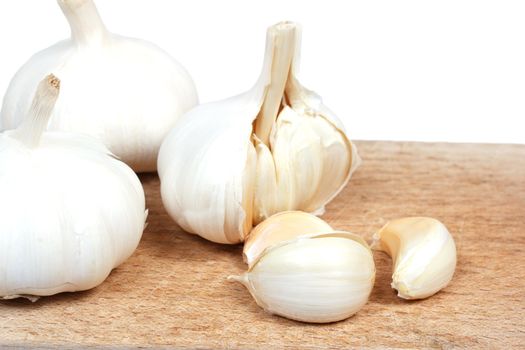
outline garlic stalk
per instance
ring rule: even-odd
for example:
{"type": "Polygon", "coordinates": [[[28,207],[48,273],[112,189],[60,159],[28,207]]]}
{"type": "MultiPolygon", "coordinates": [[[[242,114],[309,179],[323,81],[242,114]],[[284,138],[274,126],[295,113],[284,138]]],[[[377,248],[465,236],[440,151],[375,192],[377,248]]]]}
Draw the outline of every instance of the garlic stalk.
{"type": "Polygon", "coordinates": [[[250,269],[241,276],[232,276],[228,278],[243,284],[250,292],[259,306],[268,312],[303,322],[320,323],[332,322],[345,319],[356,313],[367,301],[373,287],[375,275],[375,267],[371,250],[363,239],[351,233],[333,230],[328,224],[310,214],[299,212],[284,212],[273,216],[258,225],[250,235],[244,249],[244,254],[250,269]]]}
{"type": "Polygon", "coordinates": [[[29,109],[38,81],[51,70],[61,77],[62,90],[48,125],[48,130],[79,132],[101,139],[112,152],[136,171],[155,171],[159,147],[163,139],[182,114],[197,104],[197,95],[193,82],[184,68],[158,47],[148,42],[116,35],[107,31],[92,0],[57,0],[71,28],[71,38],[56,44],[36,54],[20,68],[9,85],[0,115],[0,131],[18,127],[29,109]]]}
{"type": "Polygon", "coordinates": [[[411,217],[390,221],[374,236],[375,246],[379,249],[384,251],[393,258],[394,267],[392,287],[398,291],[398,296],[405,299],[421,299],[429,297],[445,287],[452,279],[456,265],[456,247],[452,237],[445,226],[436,219],[423,217],[411,217]]]}
{"type": "Polygon", "coordinates": [[[162,199],[169,214],[187,232],[194,233],[214,242],[234,244],[243,241],[253,226],[275,213],[288,210],[300,210],[317,214],[323,213],[325,205],[340,192],[360,161],[355,148],[346,135],[340,121],[323,105],[319,96],[301,86],[296,77],[300,44],[300,29],[295,23],[283,22],[268,28],[265,58],[262,73],[256,85],[248,92],[222,101],[201,105],[188,112],[168,135],[161,148],[158,162],[162,199]]]}
{"type": "Polygon", "coordinates": [[[0,133],[0,214],[0,298],[6,299],[25,297],[34,301],[39,296],[90,289],[100,284],[112,270],[131,255],[139,243],[144,227],[145,217],[145,197],[140,181],[130,168],[112,156],[104,145],[97,140],[87,136],[60,132],[44,132],[59,94],[60,81],[55,76],[49,76],[39,84],[31,106],[22,123],[17,129],[0,133]]]}

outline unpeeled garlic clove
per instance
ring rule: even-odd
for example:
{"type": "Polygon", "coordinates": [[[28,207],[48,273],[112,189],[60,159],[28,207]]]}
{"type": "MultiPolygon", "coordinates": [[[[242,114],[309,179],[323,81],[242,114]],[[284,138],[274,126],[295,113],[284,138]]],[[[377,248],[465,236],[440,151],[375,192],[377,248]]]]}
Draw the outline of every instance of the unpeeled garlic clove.
{"type": "Polygon", "coordinates": [[[244,261],[251,267],[263,252],[268,248],[276,244],[287,241],[292,240],[304,235],[325,234],[335,230],[323,220],[313,215],[304,212],[296,211],[280,212],[256,226],[250,233],[244,244],[243,253],[244,261]]]}
{"type": "Polygon", "coordinates": [[[358,236],[347,232],[335,231],[325,224],[327,229],[324,233],[321,220],[309,214],[297,212],[287,212],[272,216],[257,226],[251,234],[244,252],[249,264],[249,270],[241,276],[232,276],[228,279],[240,282],[247,288],[259,306],[268,312],[303,322],[320,323],[334,322],[348,318],[357,312],[367,301],[373,287],[375,275],[375,266],[371,251],[365,241],[358,236]]]}
{"type": "Polygon", "coordinates": [[[253,226],[276,213],[289,210],[300,210],[321,215],[324,206],[342,190],[360,161],[355,148],[348,138],[340,121],[323,105],[319,96],[301,86],[296,78],[299,52],[300,29],[296,23],[283,22],[268,28],[265,58],[261,76],[254,88],[246,93],[222,101],[201,105],[188,112],[164,140],[159,154],[158,165],[163,203],[171,217],[186,231],[197,234],[214,242],[234,244],[244,241],[253,226]]]}
{"type": "Polygon", "coordinates": [[[445,287],[452,279],[456,265],[456,249],[454,241],[446,227],[436,219],[424,217],[408,217],[388,222],[379,232],[374,235],[375,245],[378,249],[385,251],[393,259],[394,269],[392,277],[392,287],[398,291],[398,296],[405,299],[421,299],[429,297],[445,287]]]}

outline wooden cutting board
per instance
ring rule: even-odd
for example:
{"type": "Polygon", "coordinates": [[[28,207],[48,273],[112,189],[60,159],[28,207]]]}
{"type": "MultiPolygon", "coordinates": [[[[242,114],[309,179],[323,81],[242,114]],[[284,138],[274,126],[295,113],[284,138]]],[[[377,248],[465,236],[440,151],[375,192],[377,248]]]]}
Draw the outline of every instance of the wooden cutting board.
{"type": "Polygon", "coordinates": [[[304,324],[267,314],[257,306],[243,286],[225,281],[228,275],[241,273],[245,268],[241,258],[241,246],[218,245],[181,231],[165,213],[159,197],[159,181],[155,174],[142,176],[150,211],[149,224],[138,249],[132,257],[114,271],[102,285],[90,291],[43,298],[36,303],[20,300],[0,301],[0,344],[6,346],[39,346],[52,348],[62,346],[215,348],[323,348],[332,349],[353,347],[438,348],[468,347],[473,348],[525,348],[525,145],[440,144],[384,142],[357,142],[364,162],[344,191],[328,207],[324,218],[337,229],[353,231],[369,239],[389,219],[407,216],[430,216],[443,220],[455,238],[458,251],[458,264],[454,278],[446,289],[426,300],[411,302],[399,299],[390,287],[391,261],[384,253],[374,252],[377,273],[375,286],[369,301],[359,313],[345,321],[324,325],[304,324]]]}

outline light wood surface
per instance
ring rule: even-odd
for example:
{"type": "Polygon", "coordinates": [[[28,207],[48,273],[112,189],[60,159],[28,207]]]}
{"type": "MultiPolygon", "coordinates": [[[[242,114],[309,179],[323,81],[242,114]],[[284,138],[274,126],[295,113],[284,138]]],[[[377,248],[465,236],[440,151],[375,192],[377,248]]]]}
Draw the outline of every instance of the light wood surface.
{"type": "Polygon", "coordinates": [[[426,300],[410,302],[399,299],[390,287],[391,261],[384,253],[374,252],[377,273],[375,286],[369,301],[357,315],[345,321],[324,325],[309,325],[270,315],[258,307],[243,286],[225,281],[228,275],[241,273],[245,268],[241,256],[241,246],[218,245],[182,232],[168,217],[159,199],[159,181],[155,175],[142,176],[150,211],[149,224],[138,249],[133,256],[113,272],[101,286],[90,291],[43,298],[36,303],[20,300],[0,302],[0,345],[22,347],[39,345],[45,347],[92,345],[102,347],[250,348],[331,349],[355,347],[383,348],[525,348],[525,145],[478,145],[371,142],[357,142],[364,162],[344,191],[328,207],[324,217],[333,227],[361,234],[368,240],[389,219],[412,215],[433,216],[445,223],[455,238],[458,251],[458,264],[454,278],[446,289],[426,300]]]}

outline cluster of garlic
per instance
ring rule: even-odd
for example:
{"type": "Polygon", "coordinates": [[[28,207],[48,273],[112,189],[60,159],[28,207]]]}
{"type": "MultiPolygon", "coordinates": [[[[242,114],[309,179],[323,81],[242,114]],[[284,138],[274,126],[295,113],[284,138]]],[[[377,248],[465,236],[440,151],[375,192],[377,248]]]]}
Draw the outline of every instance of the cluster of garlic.
{"type": "Polygon", "coordinates": [[[0,222],[0,254],[1,258],[0,297],[8,299],[22,296],[34,300],[38,297],[68,291],[76,291],[90,289],[101,283],[113,269],[130,256],[137,246],[142,235],[146,216],[144,192],[137,176],[128,166],[113,157],[104,145],[97,140],[90,137],[72,133],[44,131],[54,108],[59,92],[60,81],[55,76],[48,76],[39,84],[28,112],[25,116],[16,116],[25,121],[17,128],[0,134],[0,211],[2,215],[0,222]]]}
{"type": "Polygon", "coordinates": [[[156,170],[157,155],[162,141],[181,115],[197,104],[197,94],[192,80],[184,68],[163,51],[149,42],[115,35],[107,31],[92,0],[57,0],[71,27],[71,38],[60,42],[36,54],[20,68],[12,80],[5,96],[0,117],[0,131],[16,128],[21,124],[30,105],[39,81],[52,71],[62,80],[62,89],[48,126],[48,130],[79,132],[101,139],[110,151],[135,170],[139,172],[156,170]]]}
{"type": "MultiPolygon", "coordinates": [[[[240,276],[229,276],[230,280],[241,282],[250,292],[258,305],[268,312],[303,322],[320,323],[339,321],[350,317],[365,305],[373,288],[376,269],[371,250],[362,238],[351,233],[335,230],[322,220],[305,212],[291,211],[276,214],[261,223],[253,229],[244,245],[244,259],[248,266],[248,272],[240,276]]],[[[415,217],[395,220],[389,223],[376,234],[374,243],[378,249],[385,250],[394,260],[393,288],[397,289],[401,298],[410,299],[423,299],[436,293],[449,283],[455,270],[456,256],[454,241],[443,224],[432,218],[415,217]]]]}
{"type": "Polygon", "coordinates": [[[300,30],[295,23],[283,22],[269,28],[263,70],[259,80],[249,92],[222,101],[201,105],[188,112],[168,135],[160,148],[158,163],[162,200],[169,214],[185,231],[197,234],[213,242],[233,244],[244,241],[253,226],[276,213],[289,210],[299,210],[322,215],[325,205],[337,195],[349,180],[359,161],[356,149],[348,138],[340,121],[322,103],[319,96],[301,86],[296,77],[299,50],[300,30]]]}
{"type": "Polygon", "coordinates": [[[375,274],[375,267],[372,253],[366,242],[360,237],[351,233],[333,230],[328,224],[313,215],[302,212],[292,211],[277,214],[260,223],[251,233],[244,247],[244,256],[250,270],[241,276],[233,276],[229,279],[244,283],[258,304],[266,311],[299,321],[321,323],[338,321],[349,317],[358,311],[367,301],[374,284],[375,274]]]}
{"type": "MultiPolygon", "coordinates": [[[[244,284],[260,306],[269,312],[300,321],[321,323],[341,320],[355,314],[366,302],[374,284],[375,269],[372,253],[366,242],[351,233],[335,231],[323,221],[308,213],[322,214],[325,206],[345,185],[359,162],[357,152],[337,118],[322,104],[320,98],[300,85],[296,77],[300,30],[295,23],[283,22],[269,28],[262,74],[256,85],[248,92],[225,100],[199,106],[188,112],[168,135],[161,147],[158,163],[162,200],[169,214],[183,229],[215,242],[233,244],[245,241],[244,255],[250,269],[244,275],[230,278],[244,284]]],[[[388,225],[380,232],[377,245],[390,253],[396,262],[393,286],[403,298],[424,298],[444,287],[452,277],[455,266],[455,250],[452,239],[442,224],[436,236],[432,219],[420,219],[428,225],[422,228],[418,220],[409,218],[404,220],[405,226],[391,232],[388,225]],[[427,248],[446,238],[446,253],[431,255],[427,248]],[[427,260],[410,260],[413,254],[427,254],[427,260]]]]}
{"type": "MultiPolygon", "coordinates": [[[[188,73],[168,55],[150,43],[111,34],[105,29],[92,0],[57,0],[71,26],[72,37],[36,54],[16,73],[5,96],[0,119],[0,145],[0,211],[5,215],[0,222],[0,298],[26,297],[32,299],[61,292],[84,290],[97,286],[136,249],[142,234],[147,214],[143,189],[134,171],[153,171],[158,163],[162,200],[169,214],[185,230],[215,242],[233,244],[245,241],[244,256],[249,271],[229,279],[243,283],[264,310],[295,320],[318,323],[338,321],[350,317],[365,305],[373,288],[376,271],[372,252],[365,240],[349,232],[337,231],[316,216],[343,189],[361,160],[338,118],[322,103],[320,97],[303,87],[297,79],[300,30],[296,23],[285,22],[269,27],[263,69],[257,84],[248,92],[222,101],[197,106],[197,94],[188,73]],[[61,81],[52,75],[40,80],[51,71],[61,76],[61,81]]],[[[456,265],[456,251],[453,239],[443,224],[432,218],[407,218],[390,222],[375,235],[375,246],[389,254],[394,261],[393,286],[404,299],[428,298],[450,282],[456,265]]]]}
{"type": "Polygon", "coordinates": [[[1,256],[0,297],[11,298],[22,296],[32,299],[61,292],[89,289],[101,283],[112,270],[132,254],[141,238],[146,217],[144,191],[134,171],[154,171],[161,142],[180,116],[197,104],[197,95],[192,81],[187,72],[167,54],[151,43],[112,34],[107,31],[92,0],[57,0],[71,28],[71,38],[56,44],[34,55],[14,76],[4,97],[0,119],[0,210],[4,215],[0,223],[0,244],[1,256]],[[41,81],[50,72],[57,74],[61,80],[52,75],[41,81]]]}

